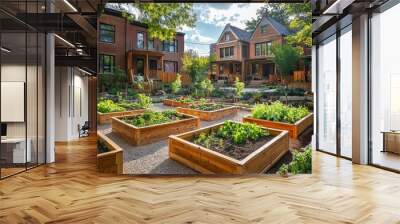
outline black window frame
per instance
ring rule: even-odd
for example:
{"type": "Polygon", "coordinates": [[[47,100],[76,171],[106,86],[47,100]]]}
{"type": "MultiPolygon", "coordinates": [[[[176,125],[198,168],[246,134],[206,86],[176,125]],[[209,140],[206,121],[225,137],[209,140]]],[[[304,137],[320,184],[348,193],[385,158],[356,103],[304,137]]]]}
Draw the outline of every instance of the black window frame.
{"type": "Polygon", "coordinates": [[[99,42],[106,43],[115,43],[115,25],[104,23],[100,23],[99,28],[99,42]],[[105,32],[108,33],[112,34],[112,41],[110,41],[106,39],[104,39],[104,36],[105,32]],[[111,29],[107,29],[103,28],[106,26],[113,28],[111,29]]]}
{"type": "Polygon", "coordinates": [[[136,35],[136,48],[139,49],[144,49],[145,47],[145,36],[143,32],[137,32],[136,35]],[[143,36],[142,37],[142,41],[141,42],[142,46],[139,46],[139,35],[143,36]]]}
{"type": "Polygon", "coordinates": [[[170,41],[163,41],[162,44],[162,51],[171,53],[175,53],[178,52],[178,41],[175,39],[174,39],[170,41]],[[172,51],[171,48],[171,47],[173,47],[172,51]]]}
{"type": "Polygon", "coordinates": [[[263,42],[255,43],[255,56],[268,56],[272,55],[272,42],[270,41],[266,41],[268,42],[263,42]]]}
{"type": "Polygon", "coordinates": [[[102,74],[113,74],[115,69],[115,55],[105,54],[99,54],[99,73],[102,74]],[[104,69],[106,65],[104,63],[105,60],[103,59],[106,57],[111,57],[109,58],[113,60],[110,60],[111,64],[107,66],[110,68],[108,69],[104,69]]]}
{"type": "Polygon", "coordinates": [[[220,48],[220,58],[230,58],[234,57],[234,46],[232,46],[228,47],[220,48]]]}

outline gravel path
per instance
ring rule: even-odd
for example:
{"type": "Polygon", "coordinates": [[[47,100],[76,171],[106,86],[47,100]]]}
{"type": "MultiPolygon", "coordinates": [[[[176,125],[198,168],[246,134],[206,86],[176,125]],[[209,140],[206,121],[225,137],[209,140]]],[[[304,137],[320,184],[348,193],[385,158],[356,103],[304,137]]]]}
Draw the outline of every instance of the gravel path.
{"type": "MultiPolygon", "coordinates": [[[[139,146],[133,146],[127,143],[111,132],[111,124],[99,125],[98,130],[102,131],[122,148],[124,149],[124,173],[127,174],[196,174],[197,172],[168,158],[168,150],[167,139],[147,145],[139,146]]],[[[205,127],[228,120],[241,121],[243,116],[247,116],[249,113],[248,111],[240,110],[236,115],[223,118],[224,119],[209,122],[201,121],[201,127],[205,127]]],[[[160,111],[176,108],[166,106],[160,103],[161,104],[154,104],[151,110],[160,111]]]]}

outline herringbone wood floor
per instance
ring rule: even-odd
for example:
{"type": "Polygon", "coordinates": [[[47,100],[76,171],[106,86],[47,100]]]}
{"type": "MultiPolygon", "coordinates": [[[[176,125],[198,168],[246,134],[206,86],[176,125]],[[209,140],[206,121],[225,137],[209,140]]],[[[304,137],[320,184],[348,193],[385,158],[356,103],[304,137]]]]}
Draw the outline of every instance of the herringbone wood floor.
{"type": "Polygon", "coordinates": [[[187,177],[183,178],[171,177],[155,178],[105,175],[96,172],[95,161],[95,140],[93,138],[67,145],[57,145],[57,163],[43,166],[19,175],[0,181],[0,223],[175,223],[347,223],[400,223],[400,175],[366,166],[353,165],[348,161],[317,152],[313,153],[313,175],[301,175],[285,178],[274,176],[221,177],[187,177]]]}

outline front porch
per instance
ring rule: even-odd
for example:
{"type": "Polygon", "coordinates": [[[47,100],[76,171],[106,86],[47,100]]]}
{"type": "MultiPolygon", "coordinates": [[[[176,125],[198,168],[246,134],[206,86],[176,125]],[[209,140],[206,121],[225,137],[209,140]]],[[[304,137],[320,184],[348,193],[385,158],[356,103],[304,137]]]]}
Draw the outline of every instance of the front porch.
{"type": "Polygon", "coordinates": [[[127,63],[128,79],[131,83],[136,80],[150,81],[154,83],[170,83],[176,79],[177,72],[174,64],[165,64],[164,59],[164,53],[158,51],[142,50],[134,50],[128,52],[127,57],[127,63]]]}
{"type": "Polygon", "coordinates": [[[243,77],[245,67],[243,62],[241,61],[231,60],[227,61],[223,60],[225,61],[216,61],[216,68],[215,75],[210,78],[213,80],[219,82],[224,82],[230,84],[232,84],[235,80],[237,76],[240,80],[244,80],[244,75],[243,77]]]}
{"type": "Polygon", "coordinates": [[[246,70],[245,68],[246,74],[246,81],[250,82],[254,81],[265,82],[274,82],[278,81],[277,70],[275,63],[272,60],[263,58],[264,59],[250,59],[246,61],[246,70]]]}

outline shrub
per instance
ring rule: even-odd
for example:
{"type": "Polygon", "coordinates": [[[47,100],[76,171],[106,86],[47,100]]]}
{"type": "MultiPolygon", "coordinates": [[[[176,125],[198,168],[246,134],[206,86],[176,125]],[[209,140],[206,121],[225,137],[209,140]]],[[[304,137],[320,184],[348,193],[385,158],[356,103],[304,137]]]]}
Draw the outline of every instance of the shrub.
{"type": "Polygon", "coordinates": [[[312,151],[311,146],[307,146],[304,150],[303,152],[297,151],[293,152],[292,155],[292,161],[288,164],[283,164],[280,168],[278,172],[280,175],[285,176],[289,173],[296,174],[302,173],[307,174],[311,173],[312,171],[312,151]]]}
{"type": "Polygon", "coordinates": [[[204,80],[200,82],[200,86],[201,90],[205,93],[206,96],[210,96],[214,90],[214,86],[211,81],[210,79],[204,79],[204,80]]]}
{"type": "Polygon", "coordinates": [[[304,117],[308,115],[309,113],[308,109],[304,107],[297,107],[289,106],[285,105],[278,101],[275,102],[269,105],[265,104],[259,104],[254,107],[252,111],[252,117],[259,119],[269,120],[272,121],[284,122],[293,124],[304,117]]]}
{"type": "Polygon", "coordinates": [[[235,93],[238,98],[240,98],[242,95],[242,93],[244,89],[245,85],[244,83],[240,81],[238,77],[236,77],[234,85],[235,87],[235,93]]]}
{"type": "Polygon", "coordinates": [[[138,94],[138,100],[137,104],[139,108],[150,108],[152,105],[152,101],[151,97],[147,96],[144,94],[138,94]]]}
{"type": "Polygon", "coordinates": [[[100,100],[97,104],[97,110],[102,113],[119,112],[120,112],[127,110],[123,107],[115,103],[114,101],[110,100],[100,100]]]}
{"type": "Polygon", "coordinates": [[[177,74],[177,76],[174,82],[171,83],[171,89],[173,94],[177,94],[181,88],[182,84],[181,79],[181,75],[179,74],[177,74]]]}

